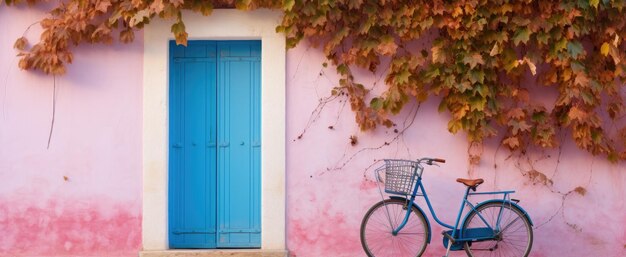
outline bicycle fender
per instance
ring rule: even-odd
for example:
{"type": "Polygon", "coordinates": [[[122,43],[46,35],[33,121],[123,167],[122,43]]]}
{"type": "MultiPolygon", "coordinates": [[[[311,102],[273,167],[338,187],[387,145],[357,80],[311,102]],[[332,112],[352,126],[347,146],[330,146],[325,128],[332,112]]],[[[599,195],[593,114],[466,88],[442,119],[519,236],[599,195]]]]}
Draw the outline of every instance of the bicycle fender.
{"type": "MultiPolygon", "coordinates": [[[[428,217],[426,216],[424,211],[414,202],[413,201],[413,206],[420,212],[426,221],[427,228],[428,230],[428,234],[427,243],[430,244],[432,231],[431,230],[431,226],[428,217]]],[[[406,198],[402,197],[395,196],[391,196],[388,198],[393,199],[406,200],[406,198]]]]}
{"type": "MultiPolygon", "coordinates": [[[[534,226],[533,222],[527,212],[520,206],[516,203],[512,201],[508,201],[497,199],[490,199],[492,200],[487,200],[480,203],[475,206],[475,208],[477,208],[482,205],[495,202],[496,203],[501,203],[506,202],[504,203],[509,204],[519,209],[529,221],[531,226],[534,226]]],[[[460,224],[465,224],[466,220],[471,213],[472,212],[468,212],[463,219],[463,222],[460,224]]]]}

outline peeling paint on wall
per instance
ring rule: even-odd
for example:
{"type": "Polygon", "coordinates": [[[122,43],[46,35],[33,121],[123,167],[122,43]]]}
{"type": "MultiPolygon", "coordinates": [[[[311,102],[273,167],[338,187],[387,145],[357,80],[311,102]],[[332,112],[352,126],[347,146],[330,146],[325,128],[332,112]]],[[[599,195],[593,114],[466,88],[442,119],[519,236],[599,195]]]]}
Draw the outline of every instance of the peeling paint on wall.
{"type": "Polygon", "coordinates": [[[141,244],[141,218],[138,214],[139,206],[128,204],[115,204],[106,199],[92,199],[88,202],[75,199],[49,200],[40,204],[26,203],[18,198],[0,200],[0,230],[2,234],[0,242],[0,251],[2,255],[25,256],[135,256],[141,244]]]}

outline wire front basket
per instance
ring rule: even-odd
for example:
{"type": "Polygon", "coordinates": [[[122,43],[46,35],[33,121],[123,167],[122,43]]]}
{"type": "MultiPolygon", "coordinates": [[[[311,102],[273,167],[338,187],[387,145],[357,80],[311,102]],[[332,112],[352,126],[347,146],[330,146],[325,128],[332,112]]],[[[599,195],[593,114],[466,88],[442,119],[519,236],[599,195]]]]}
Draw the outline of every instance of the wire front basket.
{"type": "Polygon", "coordinates": [[[409,160],[402,160],[386,159],[384,165],[376,170],[378,182],[384,182],[386,193],[404,195],[408,195],[412,194],[413,187],[418,177],[421,176],[422,169],[418,162],[409,160]],[[384,172],[384,178],[380,176],[383,170],[384,172]]]}

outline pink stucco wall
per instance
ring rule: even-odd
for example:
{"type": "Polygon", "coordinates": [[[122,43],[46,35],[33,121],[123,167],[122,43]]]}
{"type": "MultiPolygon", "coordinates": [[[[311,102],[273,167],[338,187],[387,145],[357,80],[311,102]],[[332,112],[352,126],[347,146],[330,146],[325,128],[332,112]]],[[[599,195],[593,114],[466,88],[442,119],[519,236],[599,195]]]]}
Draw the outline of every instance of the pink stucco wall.
{"type": "MultiPolygon", "coordinates": [[[[318,50],[303,44],[288,52],[287,87],[288,96],[287,169],[288,192],[287,211],[287,243],[292,256],[302,257],[327,256],[364,256],[359,242],[359,228],[362,217],[372,204],[380,200],[375,184],[371,182],[374,160],[393,158],[441,157],[449,161],[439,167],[428,167],[424,173],[426,188],[439,218],[448,223],[453,223],[465,187],[454,181],[459,177],[483,178],[487,181],[478,190],[507,189],[518,190],[514,197],[521,200],[520,205],[528,211],[535,224],[532,256],[566,256],[570,257],[609,256],[613,257],[626,256],[626,164],[611,164],[601,157],[594,158],[576,148],[568,137],[563,142],[561,155],[557,150],[534,151],[527,156],[515,157],[503,148],[496,152],[498,139],[491,140],[483,147],[482,162],[472,169],[468,162],[468,144],[463,134],[453,135],[447,132],[448,113],[438,114],[438,100],[434,98],[421,105],[417,113],[414,124],[395,140],[398,135],[393,129],[380,128],[374,132],[359,132],[348,103],[344,108],[344,99],[340,98],[326,104],[321,112],[310,115],[321,99],[328,96],[337,79],[333,68],[322,68],[323,57],[318,50]],[[547,186],[532,180],[525,174],[534,169],[543,173],[554,181],[552,185],[547,186]],[[587,190],[585,195],[574,193],[562,196],[580,185],[587,190]],[[358,145],[351,146],[349,138],[352,134],[358,138],[358,145]]],[[[444,250],[441,241],[441,229],[428,214],[433,228],[433,239],[424,256],[443,256],[444,250]]],[[[358,80],[376,91],[384,90],[384,78],[362,72],[358,80]]],[[[400,132],[406,119],[413,116],[408,111],[413,103],[404,112],[396,117],[397,128],[400,132]]],[[[533,100],[553,101],[554,92],[543,89],[533,100]]],[[[450,256],[465,256],[465,252],[455,252],[450,256]]],[[[419,204],[427,209],[421,199],[419,204]]],[[[417,47],[428,46],[426,42],[417,47]]]]}
{"type": "MultiPolygon", "coordinates": [[[[141,244],[141,162],[142,46],[140,34],[137,43],[121,46],[81,46],[75,50],[75,62],[68,68],[68,75],[56,78],[56,115],[49,150],[47,146],[51,121],[53,92],[53,77],[31,72],[21,72],[17,66],[16,51],[12,49],[13,43],[31,23],[43,17],[43,13],[22,8],[12,10],[0,5],[0,256],[135,256],[141,244]]],[[[33,43],[39,38],[40,27],[34,26],[26,37],[33,43]]]]}
{"type": "MultiPolygon", "coordinates": [[[[311,114],[337,81],[332,68],[322,68],[323,58],[319,51],[303,44],[288,52],[287,83],[287,246],[293,256],[304,257],[347,256],[363,256],[358,235],[362,216],[373,203],[379,200],[375,184],[371,182],[374,160],[385,158],[416,158],[424,156],[441,157],[449,161],[444,165],[427,169],[424,177],[439,217],[450,223],[454,217],[464,187],[453,181],[458,177],[482,177],[487,181],[480,189],[517,189],[516,195],[533,219],[535,240],[531,256],[626,256],[626,164],[614,165],[580,151],[568,140],[564,140],[562,150],[534,151],[526,157],[511,156],[504,148],[496,152],[495,139],[484,145],[481,164],[471,169],[468,160],[468,146],[463,134],[452,135],[447,132],[447,114],[437,114],[437,100],[433,99],[420,106],[413,125],[400,136],[390,128],[364,133],[355,125],[348,105],[340,98],[326,104],[321,112],[311,114]],[[548,186],[535,182],[524,174],[535,168],[553,180],[554,184],[548,186]],[[587,194],[566,193],[579,186],[586,188],[587,194]],[[358,144],[351,147],[348,136],[358,137],[358,144]]],[[[57,78],[56,118],[50,149],[46,148],[52,112],[53,80],[50,76],[19,71],[12,44],[28,25],[42,17],[42,12],[0,8],[0,256],[134,256],[141,247],[141,76],[142,58],[141,33],[134,44],[107,46],[80,46],[75,53],[75,62],[66,76],[57,78]]],[[[441,229],[432,220],[434,238],[425,256],[441,256],[444,250],[440,242],[441,229]]],[[[384,88],[381,77],[363,73],[358,79],[378,90],[384,88]]],[[[412,116],[408,109],[396,118],[399,131],[412,116]]],[[[36,27],[26,35],[34,42],[39,32],[36,27]]]]}

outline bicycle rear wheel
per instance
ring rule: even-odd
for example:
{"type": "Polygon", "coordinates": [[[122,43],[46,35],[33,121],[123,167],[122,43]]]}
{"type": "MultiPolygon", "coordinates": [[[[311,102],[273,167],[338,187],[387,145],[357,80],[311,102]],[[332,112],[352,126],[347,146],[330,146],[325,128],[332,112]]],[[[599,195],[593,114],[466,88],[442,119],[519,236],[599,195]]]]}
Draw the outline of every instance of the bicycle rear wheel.
{"type": "Polygon", "coordinates": [[[476,211],[472,211],[468,216],[463,225],[464,230],[475,228],[486,228],[485,220],[491,228],[496,228],[496,223],[500,215],[500,231],[494,231],[495,235],[495,239],[473,242],[466,242],[464,248],[468,256],[473,257],[493,256],[512,257],[527,257],[532,247],[533,234],[530,222],[520,209],[512,205],[500,202],[493,202],[477,206],[476,211]],[[480,212],[480,216],[476,215],[480,212]]]}
{"type": "Polygon", "coordinates": [[[371,207],[364,217],[361,225],[360,234],[361,243],[366,253],[369,257],[408,257],[421,256],[426,247],[429,230],[425,218],[417,208],[411,207],[411,214],[405,226],[397,235],[393,235],[392,231],[398,227],[402,222],[405,216],[407,209],[407,201],[399,199],[388,199],[377,203],[371,207]]]}

